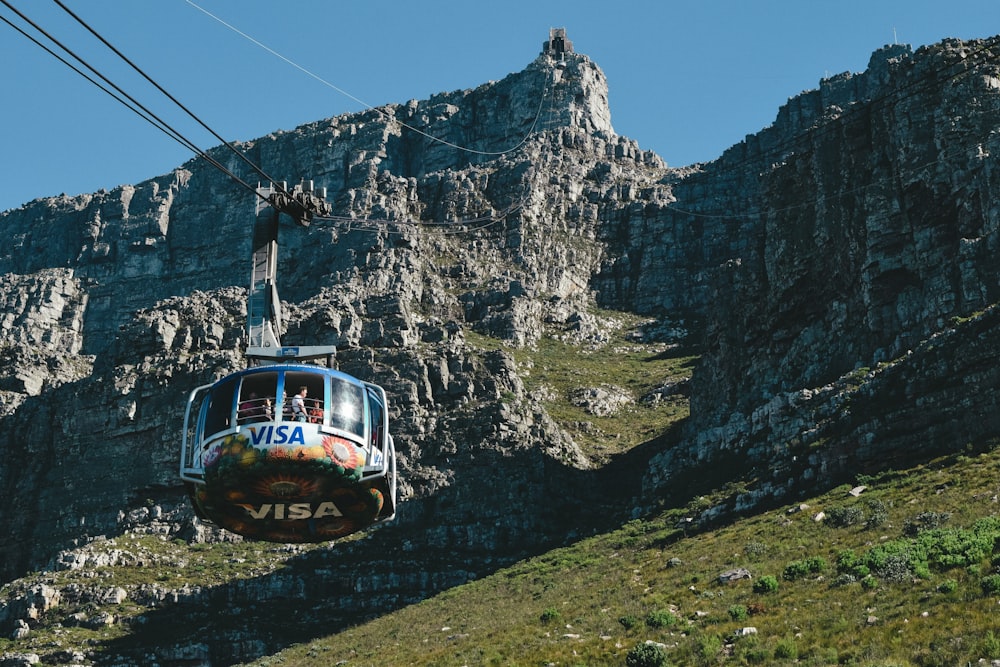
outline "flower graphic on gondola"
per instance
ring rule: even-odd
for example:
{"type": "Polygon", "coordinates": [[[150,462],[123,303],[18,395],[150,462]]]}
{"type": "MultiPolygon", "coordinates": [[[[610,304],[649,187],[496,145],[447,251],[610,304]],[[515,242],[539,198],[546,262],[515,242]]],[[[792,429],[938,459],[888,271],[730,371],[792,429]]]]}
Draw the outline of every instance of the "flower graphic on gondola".
{"type": "Polygon", "coordinates": [[[345,439],[335,436],[324,436],[322,442],[322,446],[328,457],[343,468],[352,470],[358,468],[364,464],[364,454],[356,445],[345,439]]]}
{"type": "Polygon", "coordinates": [[[280,498],[285,499],[306,497],[315,494],[319,488],[316,480],[302,475],[277,473],[264,476],[254,482],[253,491],[265,497],[280,498]]]}

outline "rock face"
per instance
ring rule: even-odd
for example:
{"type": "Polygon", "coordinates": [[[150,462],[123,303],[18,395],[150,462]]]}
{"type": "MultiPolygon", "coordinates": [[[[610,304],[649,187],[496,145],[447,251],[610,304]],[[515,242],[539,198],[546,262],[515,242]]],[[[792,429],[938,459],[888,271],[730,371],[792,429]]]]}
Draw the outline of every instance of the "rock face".
{"type": "MultiPolygon", "coordinates": [[[[267,580],[274,590],[172,593],[223,605],[293,595],[313,602],[336,594],[346,614],[368,614],[403,605],[585,532],[640,511],[708,469],[724,479],[752,469],[757,482],[731,503],[740,510],[862,472],[988,441],[1000,432],[997,407],[998,185],[1000,94],[996,41],[948,41],[916,51],[896,45],[874,53],[867,72],[827,78],[780,109],[774,124],[706,164],[677,169],[612,130],[604,75],[585,55],[548,48],[523,71],[477,88],[316,122],[238,146],[249,159],[275,180],[306,178],[327,189],[336,217],[282,233],[278,273],[288,321],[286,342],[338,345],[340,369],[384,386],[390,397],[402,486],[397,524],[339,552],[339,561],[303,587],[296,571],[267,580]],[[595,465],[525,386],[529,372],[506,350],[531,347],[553,330],[601,342],[594,307],[639,313],[653,321],[651,339],[693,346],[702,354],[689,384],[691,412],[682,437],[624,472],[595,465]],[[375,550],[387,564],[386,575],[359,577],[353,568],[375,550]],[[484,337],[505,342],[501,350],[475,343],[484,337]]],[[[87,559],[73,548],[156,521],[167,533],[195,541],[227,538],[199,524],[185,505],[176,472],[182,413],[188,391],[241,367],[253,200],[248,190],[206,163],[193,161],[164,176],[109,192],[39,200],[0,215],[1,451],[0,574],[6,582],[33,570],[87,559]]],[[[264,654],[275,646],[221,635],[205,647],[185,647],[175,659],[230,663],[264,654]]],[[[4,633],[33,622],[27,609],[58,603],[59,593],[24,595],[0,608],[4,633]]],[[[578,388],[572,399],[595,414],[612,414],[627,398],[616,385],[578,388]]],[[[211,155],[245,182],[260,178],[226,148],[211,155]]]]}
{"type": "MultiPolygon", "coordinates": [[[[337,344],[340,369],[385,386],[390,396],[404,502],[396,526],[426,533],[444,548],[459,548],[481,564],[521,557],[581,529],[571,518],[583,510],[572,494],[551,495],[553,485],[571,487],[590,475],[588,461],[573,441],[528,394],[510,353],[480,351],[466,343],[466,332],[495,337],[515,347],[533,344],[546,326],[582,321],[595,300],[587,285],[602,259],[603,247],[595,238],[602,201],[617,201],[619,182],[637,182],[664,171],[663,160],[612,132],[606,82],[600,69],[583,54],[542,54],[523,71],[478,88],[317,122],[238,147],[267,174],[306,176],[326,189],[336,217],[281,233],[279,280],[289,326],[283,337],[298,344],[337,344]]],[[[0,488],[10,502],[0,509],[0,521],[10,536],[0,547],[3,579],[43,566],[66,547],[120,532],[130,511],[155,504],[182,504],[177,472],[181,416],[190,390],[241,367],[254,195],[207,163],[192,161],[166,176],[110,192],[40,200],[1,215],[0,292],[5,300],[3,418],[0,488]]],[[[246,182],[260,178],[227,149],[215,149],[212,157],[246,182]]],[[[444,581],[467,579],[466,567],[444,581]]]]}
{"type": "MultiPolygon", "coordinates": [[[[781,159],[764,168],[739,218],[718,218],[721,224],[740,224],[749,236],[745,247],[720,263],[708,282],[706,353],[693,381],[687,445],[659,455],[651,488],[686,468],[751,462],[768,481],[755,496],[781,498],[803,481],[834,480],[991,440],[997,433],[995,376],[987,359],[997,345],[988,323],[998,298],[997,225],[998,183],[992,163],[1000,148],[996,122],[1000,114],[995,40],[965,43],[952,39],[913,54],[898,45],[873,54],[867,73],[824,80],[819,90],[789,101],[770,130],[728,151],[712,168],[727,171],[747,158],[754,144],[781,146],[781,159]]],[[[679,194],[676,208],[689,208],[679,194]]]]}

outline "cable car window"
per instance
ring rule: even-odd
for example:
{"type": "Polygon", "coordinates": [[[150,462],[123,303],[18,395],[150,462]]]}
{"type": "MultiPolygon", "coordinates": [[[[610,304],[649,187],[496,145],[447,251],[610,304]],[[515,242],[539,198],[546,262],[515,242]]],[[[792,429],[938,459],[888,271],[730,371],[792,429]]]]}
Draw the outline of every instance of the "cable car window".
{"type": "Polygon", "coordinates": [[[294,421],[317,423],[323,423],[324,389],[324,374],[290,371],[285,373],[284,384],[284,390],[286,394],[283,412],[283,419],[294,421]]]}
{"type": "Polygon", "coordinates": [[[360,387],[335,377],[331,377],[331,425],[338,428],[363,436],[364,432],[364,397],[360,387]]]}
{"type": "Polygon", "coordinates": [[[232,416],[234,400],[238,378],[231,377],[225,379],[212,390],[205,422],[205,437],[232,427],[232,416]]]}
{"type": "Polygon", "coordinates": [[[268,422],[274,420],[278,372],[261,372],[244,375],[241,384],[238,411],[238,424],[268,422]]]}
{"type": "Polygon", "coordinates": [[[185,414],[184,451],[183,464],[184,468],[192,468],[195,464],[195,459],[198,452],[198,426],[201,413],[210,395],[206,389],[197,392],[191,397],[185,414]]]}
{"type": "Polygon", "coordinates": [[[384,407],[380,396],[373,389],[368,388],[368,398],[371,427],[371,440],[370,444],[373,448],[382,449],[382,444],[384,428],[384,418],[385,414],[384,407]]]}

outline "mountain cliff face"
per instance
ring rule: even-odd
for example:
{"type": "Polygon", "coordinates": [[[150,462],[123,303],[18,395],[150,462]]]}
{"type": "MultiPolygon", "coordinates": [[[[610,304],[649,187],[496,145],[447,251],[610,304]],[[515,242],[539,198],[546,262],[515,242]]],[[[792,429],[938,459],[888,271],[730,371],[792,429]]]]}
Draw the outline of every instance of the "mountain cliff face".
{"type": "MultiPolygon", "coordinates": [[[[948,42],[925,48],[887,47],[873,54],[867,72],[829,78],[779,109],[775,123],[708,163],[676,169],[612,130],[604,75],[584,54],[546,50],[523,71],[477,88],[333,118],[237,146],[251,161],[277,180],[307,178],[326,189],[336,218],[280,232],[279,286],[287,314],[286,342],[338,345],[339,368],[387,388],[399,462],[402,501],[396,522],[362,540],[338,545],[335,560],[301,563],[257,590],[187,592],[210,606],[292,596],[309,606],[336,595],[343,620],[395,608],[643,511],[705,476],[730,480],[750,471],[753,482],[727,506],[711,508],[699,520],[793,496],[803,485],[822,486],[856,474],[990,441],[998,434],[995,305],[1000,291],[996,157],[1000,152],[1000,41],[948,42]],[[515,354],[556,337],[600,356],[620,321],[613,312],[644,318],[630,339],[640,349],[692,348],[701,356],[688,386],[690,413],[679,434],[654,438],[614,465],[582,446],[571,427],[546,410],[547,388],[531,384],[533,369],[515,354]],[[294,583],[309,570],[309,586],[294,583]]],[[[188,392],[241,366],[253,202],[246,189],[206,163],[195,160],[162,177],[109,192],[39,200],[0,215],[0,294],[2,298],[0,523],[9,537],[0,545],[0,575],[9,582],[32,570],[88,566],[87,546],[99,537],[151,531],[193,542],[234,539],[194,518],[176,476],[181,420],[188,392]]],[[[66,592],[13,589],[0,607],[3,632],[29,627],[66,592]]],[[[208,642],[216,665],[262,655],[280,645],[279,639],[220,632],[208,642]]],[[[211,155],[246,182],[260,177],[225,148],[211,155]]]]}

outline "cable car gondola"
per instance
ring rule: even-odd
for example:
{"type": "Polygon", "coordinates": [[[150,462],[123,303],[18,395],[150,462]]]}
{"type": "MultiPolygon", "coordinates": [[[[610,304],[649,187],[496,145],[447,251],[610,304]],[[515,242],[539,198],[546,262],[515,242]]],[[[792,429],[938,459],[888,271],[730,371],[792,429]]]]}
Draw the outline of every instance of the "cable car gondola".
{"type": "Polygon", "coordinates": [[[307,225],[316,206],[326,204],[308,188],[296,188],[290,196],[283,186],[277,191],[259,188],[250,296],[248,302],[248,368],[191,391],[185,415],[180,473],[199,517],[250,539],[290,543],[327,541],[394,518],[396,502],[395,450],[388,423],[388,406],[385,391],[379,386],[331,368],[335,348],[328,346],[282,347],[279,342],[280,308],[274,284],[279,213],[290,212],[297,222],[307,225]],[[303,362],[326,356],[327,367],[303,362]]]}

